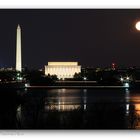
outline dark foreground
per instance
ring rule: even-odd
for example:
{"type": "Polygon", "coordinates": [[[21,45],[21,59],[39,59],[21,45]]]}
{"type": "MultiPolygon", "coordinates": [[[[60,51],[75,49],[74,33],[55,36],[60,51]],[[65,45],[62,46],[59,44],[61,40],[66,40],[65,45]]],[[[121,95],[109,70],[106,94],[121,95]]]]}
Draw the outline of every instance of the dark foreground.
{"type": "Polygon", "coordinates": [[[140,129],[140,90],[136,91],[137,90],[119,89],[33,89],[27,90],[16,90],[18,91],[12,90],[1,90],[0,93],[0,129],[140,129]]]}

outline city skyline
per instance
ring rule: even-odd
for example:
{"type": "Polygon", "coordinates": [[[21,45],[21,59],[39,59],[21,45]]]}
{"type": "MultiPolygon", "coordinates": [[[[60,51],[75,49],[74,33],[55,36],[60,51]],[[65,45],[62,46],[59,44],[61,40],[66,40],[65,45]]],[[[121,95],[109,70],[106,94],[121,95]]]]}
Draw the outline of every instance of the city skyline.
{"type": "Polygon", "coordinates": [[[113,62],[120,66],[136,66],[140,67],[140,64],[138,60],[140,58],[139,54],[140,50],[140,34],[135,28],[135,24],[139,19],[140,14],[140,10],[135,9],[135,10],[112,10],[90,9],[80,10],[73,9],[61,10],[49,9],[51,10],[39,9],[33,9],[29,10],[25,9],[16,10],[12,9],[0,9],[0,17],[1,21],[0,26],[1,31],[0,34],[1,41],[0,44],[1,48],[0,55],[0,67],[15,67],[15,59],[16,37],[16,30],[17,24],[20,24],[22,31],[22,51],[23,67],[35,68],[39,68],[43,67],[49,61],[77,61],[83,66],[103,67],[110,66],[112,62],[113,62]]]}
{"type": "MultiPolygon", "coordinates": [[[[140,10],[136,9],[49,9],[0,9],[0,89],[1,93],[0,104],[0,109],[1,113],[0,118],[0,129],[5,130],[73,130],[139,130],[140,126],[140,53],[140,10]]],[[[6,135],[11,133],[0,133],[6,135]]],[[[84,137],[86,139],[89,135],[84,137]]]]}

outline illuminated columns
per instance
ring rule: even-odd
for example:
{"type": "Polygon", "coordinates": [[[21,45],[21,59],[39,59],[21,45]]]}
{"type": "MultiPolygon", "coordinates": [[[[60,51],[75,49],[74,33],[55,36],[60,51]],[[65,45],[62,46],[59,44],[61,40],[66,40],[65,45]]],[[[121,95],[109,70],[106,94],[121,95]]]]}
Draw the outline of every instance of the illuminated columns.
{"type": "Polygon", "coordinates": [[[16,39],[16,71],[20,71],[21,73],[22,69],[22,64],[21,60],[22,62],[21,57],[21,29],[19,24],[17,27],[17,32],[16,36],[17,34],[16,39]]]}
{"type": "Polygon", "coordinates": [[[48,64],[49,65],[45,66],[45,75],[49,75],[47,74],[54,75],[58,75],[56,76],[60,79],[70,78],[73,78],[75,73],[77,73],[81,72],[81,66],[78,65],[78,62],[48,62],[48,64]]]}

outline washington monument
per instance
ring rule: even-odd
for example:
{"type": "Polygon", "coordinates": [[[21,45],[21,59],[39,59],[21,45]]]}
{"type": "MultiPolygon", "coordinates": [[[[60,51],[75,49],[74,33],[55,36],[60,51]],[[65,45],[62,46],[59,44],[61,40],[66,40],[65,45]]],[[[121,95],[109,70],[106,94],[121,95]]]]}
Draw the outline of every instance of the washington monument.
{"type": "Polygon", "coordinates": [[[19,23],[17,27],[16,40],[16,71],[20,71],[21,73],[22,69],[22,65],[21,54],[21,29],[19,23]]]}

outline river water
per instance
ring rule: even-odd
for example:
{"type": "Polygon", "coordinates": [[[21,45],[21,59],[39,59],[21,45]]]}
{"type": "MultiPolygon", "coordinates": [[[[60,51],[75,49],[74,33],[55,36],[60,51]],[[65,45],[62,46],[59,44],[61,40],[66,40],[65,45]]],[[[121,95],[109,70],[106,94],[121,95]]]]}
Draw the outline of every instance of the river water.
{"type": "Polygon", "coordinates": [[[140,90],[118,89],[27,89],[24,90],[10,91],[7,90],[1,91],[0,104],[0,129],[140,129],[140,90]]]}

